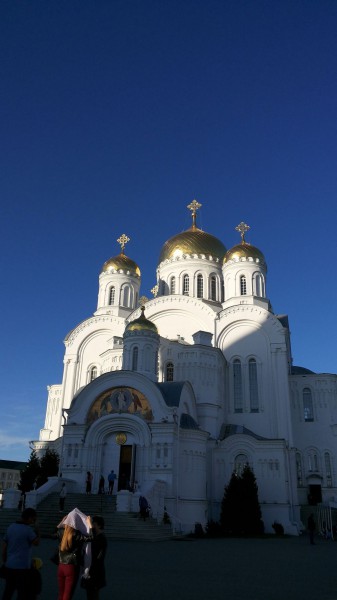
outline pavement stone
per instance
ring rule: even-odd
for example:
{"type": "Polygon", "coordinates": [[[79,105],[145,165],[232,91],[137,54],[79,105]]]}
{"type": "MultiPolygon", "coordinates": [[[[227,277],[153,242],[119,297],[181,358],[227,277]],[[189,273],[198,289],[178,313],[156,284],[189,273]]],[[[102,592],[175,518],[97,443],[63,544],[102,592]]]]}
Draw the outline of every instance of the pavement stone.
{"type": "MultiPolygon", "coordinates": [[[[108,551],[106,562],[108,585],[101,591],[100,600],[110,600],[117,596],[126,600],[278,600],[337,600],[337,543],[330,540],[317,539],[316,544],[311,547],[307,535],[297,537],[250,539],[189,539],[158,542],[124,541],[108,540],[108,551]]],[[[56,566],[49,560],[56,546],[55,539],[42,539],[39,547],[33,549],[33,556],[39,556],[45,562],[42,568],[43,588],[39,600],[57,600],[56,566]]],[[[86,600],[86,592],[78,587],[72,600],[86,600]]],[[[1,581],[1,593],[5,584],[1,581]]]]}

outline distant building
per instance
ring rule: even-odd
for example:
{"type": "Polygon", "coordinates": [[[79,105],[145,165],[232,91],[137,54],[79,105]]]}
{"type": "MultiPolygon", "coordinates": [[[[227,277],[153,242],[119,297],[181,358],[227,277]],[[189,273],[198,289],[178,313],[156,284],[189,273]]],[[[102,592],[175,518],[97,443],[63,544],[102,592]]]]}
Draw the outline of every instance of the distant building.
{"type": "Polygon", "coordinates": [[[7,460],[0,460],[0,495],[5,490],[11,488],[17,489],[17,487],[20,481],[20,472],[25,468],[27,463],[23,462],[7,460]]]}
{"type": "MultiPolygon", "coordinates": [[[[244,239],[249,226],[244,223],[237,225],[242,240],[228,251],[221,241],[196,226],[196,212],[200,205],[194,201],[188,207],[192,212],[192,227],[165,241],[160,253],[152,299],[139,298],[141,275],[139,266],[124,254],[124,246],[128,239],[124,234],[119,239],[121,253],[105,262],[100,273],[97,309],[92,316],[78,324],[65,338],[63,383],[50,386],[45,423],[34,448],[40,453],[48,446],[59,452],[62,476],[75,482],[79,490],[83,490],[87,470],[93,474],[93,489],[97,489],[100,476],[114,470],[117,476],[115,490],[135,489],[156,501],[161,496],[172,521],[186,531],[193,530],[196,522],[203,524],[219,518],[222,498],[233,471],[240,473],[247,462],[256,475],[265,530],[272,532],[273,521],[281,522],[286,533],[296,533],[300,524],[300,505],[315,504],[337,497],[337,374],[320,374],[292,365],[288,316],[275,314],[267,294],[267,263],[263,253],[244,239]]],[[[284,269],[296,268],[288,263],[284,269]]],[[[143,242],[152,245],[151,238],[143,242]]],[[[76,271],[76,260],[71,267],[76,271]]]]}

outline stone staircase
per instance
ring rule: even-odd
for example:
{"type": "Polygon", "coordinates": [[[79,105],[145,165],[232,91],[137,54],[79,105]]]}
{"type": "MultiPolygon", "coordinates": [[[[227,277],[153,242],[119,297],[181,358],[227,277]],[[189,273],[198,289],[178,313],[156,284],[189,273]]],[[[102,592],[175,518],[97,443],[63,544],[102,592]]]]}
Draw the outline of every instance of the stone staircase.
{"type": "MultiPolygon", "coordinates": [[[[108,539],[151,541],[164,541],[172,538],[172,528],[168,525],[157,524],[156,520],[148,518],[145,522],[139,518],[138,513],[116,512],[116,496],[91,494],[93,495],[68,493],[65,502],[65,515],[76,507],[87,515],[100,515],[104,517],[105,523],[105,533],[108,539]]],[[[58,524],[62,518],[62,514],[59,510],[59,493],[52,493],[43,501],[39,505],[37,509],[39,525],[42,537],[52,537],[58,524]]],[[[2,536],[9,524],[19,519],[21,511],[14,509],[1,509],[0,514],[0,535],[2,536]]]]}

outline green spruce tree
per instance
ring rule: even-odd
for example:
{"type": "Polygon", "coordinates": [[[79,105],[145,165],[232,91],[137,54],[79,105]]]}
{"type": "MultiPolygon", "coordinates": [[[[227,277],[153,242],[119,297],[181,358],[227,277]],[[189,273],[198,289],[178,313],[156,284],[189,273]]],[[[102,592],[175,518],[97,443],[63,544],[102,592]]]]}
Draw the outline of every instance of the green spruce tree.
{"type": "Polygon", "coordinates": [[[20,473],[20,482],[18,486],[22,492],[28,492],[32,490],[34,482],[38,479],[41,470],[39,458],[38,458],[35,450],[32,450],[28,461],[24,469],[20,473]]]}

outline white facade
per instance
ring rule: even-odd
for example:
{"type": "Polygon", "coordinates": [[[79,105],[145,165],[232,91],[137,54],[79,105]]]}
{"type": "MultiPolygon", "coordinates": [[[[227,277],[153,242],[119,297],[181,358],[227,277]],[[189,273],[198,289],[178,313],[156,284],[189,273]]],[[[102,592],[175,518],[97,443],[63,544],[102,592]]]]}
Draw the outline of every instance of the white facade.
{"type": "Polygon", "coordinates": [[[317,375],[305,369],[292,366],[288,321],[285,315],[274,315],[267,293],[267,266],[263,253],[243,240],[228,252],[220,241],[196,227],[194,210],[192,228],[167,240],[161,251],[157,273],[158,295],[145,304],[145,312],[138,307],[141,277],[138,266],[122,252],[105,263],[99,278],[98,306],[94,315],[78,325],[66,337],[63,382],[50,387],[44,428],[34,446],[39,450],[51,445],[61,454],[61,475],[76,482],[82,490],[87,470],[94,474],[94,489],[102,472],[107,476],[112,467],[118,475],[118,488],[135,485],[154,502],[157,496],[170,514],[172,521],[186,531],[193,530],[195,523],[218,519],[225,486],[233,471],[248,462],[255,472],[266,532],[275,520],[281,522],[288,533],[296,533],[300,527],[299,506],[308,502],[327,501],[337,495],[337,375],[317,375]]]}

